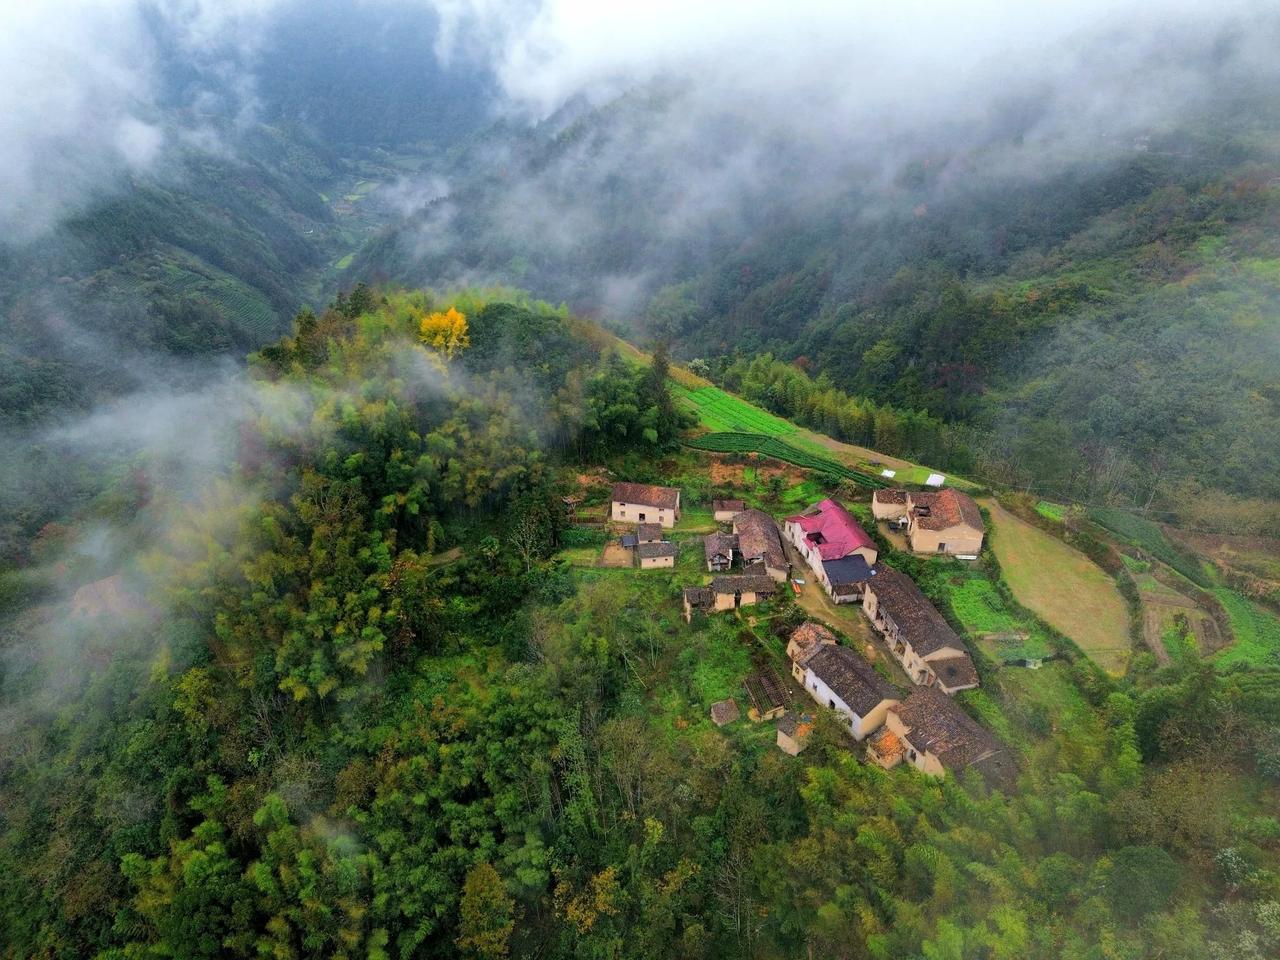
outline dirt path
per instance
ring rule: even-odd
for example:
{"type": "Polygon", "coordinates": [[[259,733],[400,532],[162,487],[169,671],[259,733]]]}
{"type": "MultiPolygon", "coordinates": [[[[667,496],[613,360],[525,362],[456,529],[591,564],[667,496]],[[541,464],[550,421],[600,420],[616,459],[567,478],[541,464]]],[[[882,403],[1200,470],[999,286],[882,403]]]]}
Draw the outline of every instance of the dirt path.
{"type": "Polygon", "coordinates": [[[1113,580],[1085,556],[1043,531],[1010,513],[993,500],[988,499],[981,502],[989,512],[995,527],[992,545],[1005,579],[1017,600],[1071,639],[1104,669],[1113,674],[1123,673],[1130,654],[1128,635],[1128,609],[1113,580]]]}

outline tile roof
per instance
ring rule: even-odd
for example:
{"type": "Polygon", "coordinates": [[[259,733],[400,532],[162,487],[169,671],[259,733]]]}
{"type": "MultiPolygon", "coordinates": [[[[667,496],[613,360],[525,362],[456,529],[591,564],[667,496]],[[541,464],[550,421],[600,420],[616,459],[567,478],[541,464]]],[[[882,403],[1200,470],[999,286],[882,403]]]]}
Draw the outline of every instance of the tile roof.
{"type": "Polygon", "coordinates": [[[898,736],[886,726],[883,726],[873,734],[869,742],[869,749],[877,755],[885,766],[892,767],[905,755],[906,747],[898,736]]]}
{"type": "Polygon", "coordinates": [[[644,543],[661,541],[663,539],[662,528],[659,524],[647,523],[637,524],[636,534],[639,542],[644,543]]]}
{"type": "Polygon", "coordinates": [[[663,509],[674,509],[678,506],[679,489],[655,485],[626,482],[614,483],[612,494],[612,501],[655,507],[663,509]]]}
{"type": "Polygon", "coordinates": [[[824,645],[807,660],[806,668],[819,678],[859,716],[864,716],[886,699],[898,699],[897,689],[877,673],[868,661],[848,647],[824,645]]]}
{"type": "Polygon", "coordinates": [[[823,561],[823,569],[832,587],[861,583],[871,579],[873,575],[872,569],[866,562],[863,556],[859,554],[854,554],[849,556],[823,561]]]}
{"type": "Polygon", "coordinates": [[[733,552],[738,546],[738,539],[736,535],[730,534],[717,533],[708,535],[704,539],[704,550],[705,558],[709,561],[718,554],[731,557],[733,552]]]}
{"type": "Polygon", "coordinates": [[[968,654],[939,660],[929,661],[929,666],[937,676],[942,687],[953,691],[959,688],[970,687],[979,683],[979,678],[974,663],[968,654]]]}
{"type": "Polygon", "coordinates": [[[799,714],[793,711],[787,711],[776,721],[776,729],[785,735],[795,739],[803,738],[811,733],[814,725],[812,717],[808,714],[803,713],[799,714]]]}
{"type": "Polygon", "coordinates": [[[731,511],[736,513],[745,510],[745,501],[736,499],[717,499],[712,501],[712,508],[714,513],[731,511]]]}
{"type": "Polygon", "coordinates": [[[971,497],[953,488],[946,488],[936,492],[911,493],[912,512],[916,525],[929,530],[944,530],[959,525],[967,525],[979,531],[983,530],[984,526],[979,508],[971,497]]]}
{"type": "Polygon", "coordinates": [[[889,709],[898,716],[906,730],[905,739],[916,751],[933,753],[946,768],[959,770],[1004,751],[1005,747],[997,738],[968,715],[949,697],[935,688],[924,688],[911,693],[904,702],[889,709]]]}
{"type": "Polygon", "coordinates": [[[713,606],[714,594],[710,588],[699,586],[691,586],[683,588],[683,599],[694,609],[708,609],[713,606]]]}
{"type": "Polygon", "coordinates": [[[903,637],[920,657],[925,657],[941,649],[948,647],[967,652],[966,645],[909,577],[893,568],[878,563],[866,588],[874,593],[877,603],[897,626],[903,637]]]}
{"type": "Polygon", "coordinates": [[[905,489],[897,488],[882,488],[874,491],[873,498],[877,503],[906,504],[908,493],[905,489]]]}
{"type": "Polygon", "coordinates": [[[655,543],[640,543],[637,548],[637,554],[640,559],[649,559],[663,557],[673,557],[677,556],[678,545],[673,542],[657,542],[655,543]]]}
{"type": "Polygon", "coordinates": [[[844,557],[856,550],[865,547],[875,548],[874,541],[841,504],[831,499],[825,499],[803,514],[787,518],[787,522],[794,522],[804,530],[810,541],[816,544],[820,556],[824,561],[844,557]]]}
{"type": "Polygon", "coordinates": [[[777,525],[769,515],[757,510],[746,510],[737,514],[733,519],[734,532],[738,535],[739,549],[745,561],[750,561],[758,558],[763,560],[767,566],[777,569],[785,569],[787,565],[785,552],[777,525]]]}
{"type": "Polygon", "coordinates": [[[735,700],[731,698],[713,704],[710,712],[712,721],[719,727],[738,719],[740,715],[738,706],[735,700]]]}
{"type": "Polygon", "coordinates": [[[739,576],[721,576],[713,578],[710,588],[713,593],[722,594],[731,594],[739,591],[763,594],[772,594],[776,592],[778,586],[770,577],[763,575],[743,575],[739,576]]]}
{"type": "Polygon", "coordinates": [[[620,542],[623,547],[630,548],[634,548],[638,546],[638,537],[634,534],[623,534],[620,539],[620,542]]]}

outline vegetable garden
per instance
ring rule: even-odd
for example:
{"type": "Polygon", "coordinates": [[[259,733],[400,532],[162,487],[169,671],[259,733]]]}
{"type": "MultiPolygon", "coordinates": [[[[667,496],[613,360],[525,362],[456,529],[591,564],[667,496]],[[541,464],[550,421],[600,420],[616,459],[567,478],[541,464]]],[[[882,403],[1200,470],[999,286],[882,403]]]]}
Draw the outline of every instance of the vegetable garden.
{"type": "Polygon", "coordinates": [[[686,445],[696,449],[719,453],[755,453],[793,464],[802,468],[830,475],[870,489],[882,488],[888,485],[887,481],[855,470],[830,459],[804,451],[774,436],[741,432],[720,432],[707,434],[686,441],[686,445]]]}

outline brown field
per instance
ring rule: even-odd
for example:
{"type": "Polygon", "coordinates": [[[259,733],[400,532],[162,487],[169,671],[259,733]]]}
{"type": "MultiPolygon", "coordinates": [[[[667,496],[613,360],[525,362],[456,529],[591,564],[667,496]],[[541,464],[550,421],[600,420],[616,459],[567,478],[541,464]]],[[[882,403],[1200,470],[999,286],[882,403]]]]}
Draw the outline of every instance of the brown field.
{"type": "Polygon", "coordinates": [[[993,500],[984,500],[982,505],[989,510],[995,527],[992,547],[1000,563],[1004,577],[1017,600],[1071,639],[1092,659],[1109,672],[1119,675],[1126,668],[1130,654],[1127,607],[1115,584],[1107,574],[1083,555],[1045,532],[1013,515],[993,500]]]}

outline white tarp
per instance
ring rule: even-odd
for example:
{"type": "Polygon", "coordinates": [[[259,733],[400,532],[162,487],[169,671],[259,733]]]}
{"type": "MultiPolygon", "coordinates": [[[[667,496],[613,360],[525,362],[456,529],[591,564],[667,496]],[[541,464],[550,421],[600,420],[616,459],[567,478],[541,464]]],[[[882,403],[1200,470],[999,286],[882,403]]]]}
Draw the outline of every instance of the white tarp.
{"type": "Polygon", "coordinates": [[[936,473],[931,473],[924,483],[929,486],[939,487],[943,485],[945,479],[944,475],[936,473]]]}
{"type": "Polygon", "coordinates": [[[888,478],[892,478],[896,476],[896,471],[892,469],[883,469],[881,472],[881,476],[888,478]]]}

